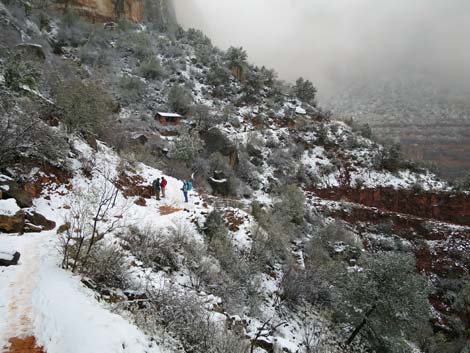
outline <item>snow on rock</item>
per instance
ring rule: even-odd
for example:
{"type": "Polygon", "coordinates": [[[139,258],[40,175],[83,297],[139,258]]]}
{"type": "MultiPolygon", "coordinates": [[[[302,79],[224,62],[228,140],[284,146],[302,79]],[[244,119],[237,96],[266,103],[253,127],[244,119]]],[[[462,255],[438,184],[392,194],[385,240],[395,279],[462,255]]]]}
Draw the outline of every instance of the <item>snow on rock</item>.
{"type": "Polygon", "coordinates": [[[11,199],[0,200],[0,215],[9,216],[15,215],[17,212],[21,210],[17,203],[15,199],[11,198],[11,199]]]}
{"type": "Polygon", "coordinates": [[[227,179],[216,179],[212,177],[210,177],[210,180],[215,183],[226,183],[227,181],[227,179]]]}
{"type": "Polygon", "coordinates": [[[0,260],[2,260],[11,261],[13,258],[15,253],[14,251],[10,251],[2,250],[0,248],[0,260]]]}
{"type": "Polygon", "coordinates": [[[5,175],[1,174],[0,175],[0,181],[10,181],[13,179],[5,175]]]}

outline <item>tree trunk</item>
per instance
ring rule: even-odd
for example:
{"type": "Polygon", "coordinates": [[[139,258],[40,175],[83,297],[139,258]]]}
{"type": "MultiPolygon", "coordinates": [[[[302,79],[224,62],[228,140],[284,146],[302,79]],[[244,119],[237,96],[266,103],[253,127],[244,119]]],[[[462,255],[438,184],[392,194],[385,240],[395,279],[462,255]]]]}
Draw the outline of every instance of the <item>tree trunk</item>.
{"type": "Polygon", "coordinates": [[[376,308],[376,304],[374,304],[367,312],[365,316],[361,322],[355,329],[345,343],[346,345],[350,345],[353,341],[354,339],[357,335],[362,329],[367,322],[367,319],[372,313],[375,309],[376,308]]]}

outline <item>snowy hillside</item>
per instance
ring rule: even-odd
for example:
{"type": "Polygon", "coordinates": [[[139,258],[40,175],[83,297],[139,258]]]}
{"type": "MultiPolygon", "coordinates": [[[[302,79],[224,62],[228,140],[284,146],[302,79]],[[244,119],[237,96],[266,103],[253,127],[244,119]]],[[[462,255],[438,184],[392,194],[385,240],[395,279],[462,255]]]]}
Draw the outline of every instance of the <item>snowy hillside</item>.
{"type": "Polygon", "coordinates": [[[0,7],[0,195],[0,346],[4,352],[68,353],[137,352],[193,353],[432,352],[464,353],[467,346],[470,241],[470,194],[453,188],[428,170],[405,159],[398,144],[379,145],[367,125],[337,121],[317,104],[314,84],[300,77],[293,85],[279,80],[274,70],[251,65],[243,48],[217,49],[201,32],[165,26],[157,17],[140,22],[92,23],[68,9],[65,13],[39,7],[30,10],[11,2],[0,7]],[[169,180],[165,197],[157,201],[152,182],[163,175],[169,180]],[[194,186],[187,204],[182,196],[183,180],[190,180],[194,186]]]}
{"type": "MultiPolygon", "coordinates": [[[[20,236],[1,236],[0,241],[1,252],[19,251],[22,255],[19,266],[12,266],[2,270],[1,301],[1,317],[6,319],[1,321],[1,346],[6,346],[9,338],[26,335],[36,337],[37,343],[49,352],[163,352],[132,324],[119,316],[110,312],[110,306],[101,304],[96,299],[96,294],[82,284],[79,277],[60,269],[61,257],[58,252],[60,245],[60,237],[55,230],[20,236]]],[[[126,211],[122,226],[154,227],[161,228],[183,222],[189,227],[194,228],[189,221],[186,212],[196,215],[202,213],[202,207],[197,209],[194,203],[202,203],[197,194],[193,193],[190,204],[185,204],[180,189],[182,182],[168,176],[169,183],[167,196],[163,201],[147,200],[146,206],[139,206],[134,203],[136,198],[125,199],[119,192],[116,202],[116,210],[126,211]],[[181,209],[173,214],[166,216],[161,215],[159,207],[166,205],[181,209]]],[[[58,224],[63,224],[71,207],[77,202],[77,195],[90,195],[100,189],[107,182],[99,170],[89,179],[80,172],[81,164],[74,158],[75,175],[68,185],[48,185],[55,190],[36,199],[32,208],[58,224]]],[[[97,163],[108,173],[105,178],[115,179],[119,158],[103,145],[99,145],[100,152],[95,153],[85,144],[76,141],[79,158],[95,158],[97,163]]],[[[138,164],[138,171],[144,183],[149,185],[161,172],[138,164]]],[[[1,200],[3,214],[15,214],[19,209],[14,199],[1,200]]],[[[115,242],[110,235],[106,241],[111,243],[115,242]]]]}

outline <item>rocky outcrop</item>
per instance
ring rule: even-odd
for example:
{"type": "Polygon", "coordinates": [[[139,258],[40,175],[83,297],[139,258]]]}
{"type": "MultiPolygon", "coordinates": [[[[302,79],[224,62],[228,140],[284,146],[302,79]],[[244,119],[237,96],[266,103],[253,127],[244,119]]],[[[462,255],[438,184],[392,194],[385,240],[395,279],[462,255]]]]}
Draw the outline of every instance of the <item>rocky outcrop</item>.
{"type": "MultiPolygon", "coordinates": [[[[67,5],[71,7],[80,15],[86,17],[94,21],[99,21],[103,22],[115,20],[122,16],[132,21],[137,22],[142,20],[144,12],[144,0],[120,0],[116,1],[110,0],[74,0],[67,5]]],[[[64,3],[57,3],[56,7],[60,9],[64,9],[64,3]]]]}
{"type": "Polygon", "coordinates": [[[0,181],[0,185],[3,190],[2,194],[0,198],[6,199],[11,198],[15,199],[19,207],[25,208],[33,206],[33,199],[32,195],[24,190],[19,184],[14,181],[10,180],[3,180],[5,181],[0,181]]]}
{"type": "Polygon", "coordinates": [[[0,232],[9,233],[23,233],[23,231],[25,223],[25,214],[23,211],[19,211],[13,215],[0,215],[0,232]]]}
{"type": "Polygon", "coordinates": [[[137,175],[129,175],[123,172],[119,176],[115,184],[118,189],[122,192],[125,197],[132,197],[136,196],[141,198],[146,199],[152,198],[155,194],[152,185],[149,185],[141,176],[137,175]]]}
{"type": "MultiPolygon", "coordinates": [[[[94,21],[99,21],[103,22],[110,21],[114,21],[122,17],[124,17],[131,21],[138,22],[150,17],[160,25],[167,28],[171,23],[176,23],[176,16],[174,12],[173,4],[171,0],[156,0],[152,2],[147,2],[144,0],[72,0],[67,6],[72,7],[77,13],[94,21]]],[[[65,6],[62,2],[57,2],[55,7],[63,10],[65,6]]]]}
{"type": "Polygon", "coordinates": [[[16,233],[21,234],[26,233],[39,232],[54,229],[56,225],[55,222],[49,220],[45,217],[37,212],[31,211],[25,212],[23,209],[12,215],[0,215],[0,232],[9,233],[16,233]]]}
{"type": "Polygon", "coordinates": [[[337,188],[311,189],[316,195],[324,199],[337,201],[342,200],[397,213],[407,214],[422,218],[438,220],[439,221],[461,225],[470,225],[470,194],[449,192],[421,191],[402,189],[387,188],[363,189],[343,187],[337,188]]]}
{"type": "Polygon", "coordinates": [[[56,227],[56,223],[47,219],[47,218],[40,214],[34,211],[30,211],[25,213],[25,219],[24,232],[38,232],[50,230],[54,229],[56,227]]]}

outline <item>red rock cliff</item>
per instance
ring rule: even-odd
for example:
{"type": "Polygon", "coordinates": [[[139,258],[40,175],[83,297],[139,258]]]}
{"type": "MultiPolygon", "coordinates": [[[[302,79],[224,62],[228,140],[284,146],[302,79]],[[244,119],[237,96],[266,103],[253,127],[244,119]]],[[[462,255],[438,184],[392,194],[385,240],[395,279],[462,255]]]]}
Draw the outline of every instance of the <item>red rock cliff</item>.
{"type": "Polygon", "coordinates": [[[359,204],[393,212],[409,214],[418,217],[437,220],[450,223],[469,226],[470,224],[470,195],[463,193],[437,192],[417,192],[410,190],[405,190],[389,188],[365,189],[343,188],[319,189],[310,190],[322,198],[337,201],[342,199],[359,204]]]}
{"type": "MultiPolygon", "coordinates": [[[[135,22],[141,21],[144,13],[144,0],[72,0],[69,5],[75,9],[79,14],[98,21],[112,21],[117,19],[121,13],[126,18],[135,22]]],[[[63,7],[63,5],[58,5],[58,7],[63,7]]]]}

